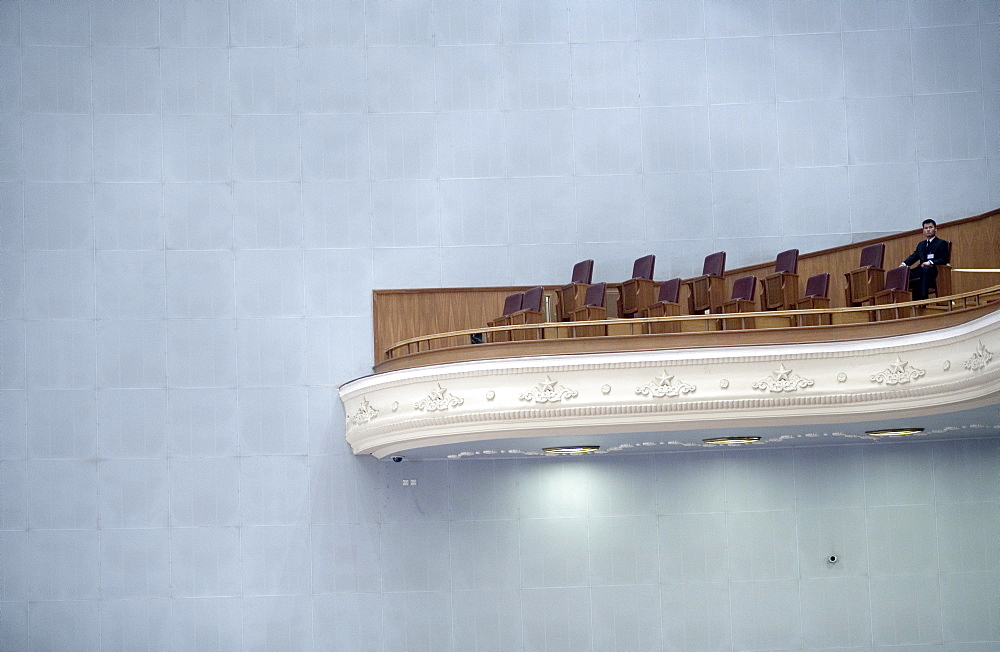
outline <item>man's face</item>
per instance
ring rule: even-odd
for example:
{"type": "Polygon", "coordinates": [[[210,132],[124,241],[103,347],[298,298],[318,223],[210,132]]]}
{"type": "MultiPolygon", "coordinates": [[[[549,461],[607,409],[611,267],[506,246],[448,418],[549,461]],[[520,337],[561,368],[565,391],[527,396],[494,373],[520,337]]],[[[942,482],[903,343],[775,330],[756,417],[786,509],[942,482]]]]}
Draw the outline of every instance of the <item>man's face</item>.
{"type": "Polygon", "coordinates": [[[930,239],[936,236],[936,225],[929,223],[923,225],[923,233],[926,239],[930,239]]]}

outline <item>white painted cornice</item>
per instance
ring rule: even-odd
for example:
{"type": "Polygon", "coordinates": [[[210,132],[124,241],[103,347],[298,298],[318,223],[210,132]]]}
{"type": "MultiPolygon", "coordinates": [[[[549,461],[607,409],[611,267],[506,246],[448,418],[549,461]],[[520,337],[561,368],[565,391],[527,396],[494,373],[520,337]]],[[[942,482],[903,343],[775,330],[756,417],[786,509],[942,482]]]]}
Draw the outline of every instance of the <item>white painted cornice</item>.
{"type": "Polygon", "coordinates": [[[798,424],[867,422],[894,416],[936,414],[1000,404],[1000,367],[994,353],[1000,350],[1000,311],[959,325],[905,336],[837,342],[548,356],[444,364],[377,374],[352,381],[339,388],[347,417],[346,437],[355,453],[385,457],[404,452],[434,458],[436,450],[474,449],[488,441],[492,450],[515,454],[538,454],[536,449],[520,451],[518,442],[543,439],[553,446],[577,443],[582,435],[671,432],[671,444],[702,444],[699,432],[707,429],[798,424]]]}

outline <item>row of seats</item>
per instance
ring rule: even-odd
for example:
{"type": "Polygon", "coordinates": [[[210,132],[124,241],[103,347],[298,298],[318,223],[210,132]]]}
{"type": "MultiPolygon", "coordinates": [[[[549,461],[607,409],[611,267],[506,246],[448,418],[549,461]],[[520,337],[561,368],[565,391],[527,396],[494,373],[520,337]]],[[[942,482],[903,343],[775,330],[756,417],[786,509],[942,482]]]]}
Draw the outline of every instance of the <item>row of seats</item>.
{"type": "MultiPolygon", "coordinates": [[[[884,268],[885,246],[882,242],[864,247],[861,252],[859,266],[845,274],[845,301],[848,306],[877,305],[885,305],[910,301],[912,297],[910,278],[910,268],[904,266],[894,267],[885,273],[884,268]]],[[[946,264],[937,267],[937,273],[927,291],[938,297],[951,294],[951,267],[946,264]]],[[[949,260],[952,242],[944,240],[949,260]]]]}
{"type": "MultiPolygon", "coordinates": [[[[518,324],[543,323],[545,319],[542,310],[542,304],[544,289],[540,286],[535,286],[525,291],[508,295],[505,299],[503,314],[499,317],[488,322],[488,326],[506,326],[518,324]]],[[[509,341],[513,336],[513,340],[533,339],[532,334],[525,330],[515,330],[510,332],[502,331],[490,333],[490,341],[509,341]]]]}
{"type": "MultiPolygon", "coordinates": [[[[656,256],[648,255],[635,260],[632,277],[619,285],[618,314],[624,317],[656,317],[681,315],[680,291],[683,284],[689,287],[688,314],[747,312],[758,310],[755,299],[758,280],[754,274],[735,279],[729,299],[724,298],[726,252],[720,251],[705,257],[701,276],[690,279],[674,278],[660,283],[658,292],[653,277],[656,256]]],[[[775,273],[761,280],[763,298],[762,303],[765,310],[828,307],[829,273],[820,274],[807,280],[806,295],[797,297],[797,278],[798,250],[794,249],[778,254],[775,273]]],[[[606,283],[592,284],[593,260],[586,260],[574,265],[572,283],[557,289],[558,317],[565,322],[604,318],[607,312],[605,305],[606,283]]]]}
{"type": "MultiPolygon", "coordinates": [[[[681,315],[680,294],[682,285],[689,286],[687,314],[754,312],[761,310],[793,310],[829,308],[830,273],[821,273],[808,278],[803,296],[798,294],[798,249],[791,249],[777,254],[774,272],[759,280],[762,294],[759,309],[756,300],[757,276],[749,275],[735,279],[728,299],[724,296],[726,251],[719,251],[705,257],[701,276],[690,279],[674,278],[657,284],[653,279],[656,256],[648,255],[635,260],[631,278],[619,284],[618,315],[624,317],[660,317],[681,315]]],[[[845,274],[845,297],[848,305],[886,305],[910,300],[908,267],[896,267],[884,273],[885,244],[880,243],[863,247],[858,267],[845,274]]],[[[574,265],[570,283],[556,290],[558,319],[562,321],[586,321],[606,318],[607,282],[592,283],[594,260],[588,259],[574,265]]],[[[539,286],[506,297],[503,315],[489,322],[490,327],[544,322],[542,310],[543,288],[539,286]]],[[[658,322],[646,324],[646,332],[670,332],[679,328],[677,323],[658,322]]],[[[529,330],[513,331],[513,339],[530,339],[535,335],[529,330]]],[[[802,325],[818,325],[820,316],[803,316],[802,325]]],[[[879,311],[880,319],[907,316],[896,312],[879,311]]],[[[510,333],[494,333],[494,340],[509,337],[510,333]]]]}

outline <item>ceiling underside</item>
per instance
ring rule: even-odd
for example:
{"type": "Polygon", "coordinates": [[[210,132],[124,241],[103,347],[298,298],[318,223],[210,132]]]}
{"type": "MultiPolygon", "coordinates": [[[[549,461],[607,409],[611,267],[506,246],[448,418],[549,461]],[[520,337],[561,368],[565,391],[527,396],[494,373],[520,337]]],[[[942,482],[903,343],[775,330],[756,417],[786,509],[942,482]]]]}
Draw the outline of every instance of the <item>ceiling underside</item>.
{"type": "Polygon", "coordinates": [[[910,414],[887,418],[872,414],[870,420],[823,424],[754,425],[750,422],[743,425],[690,430],[582,435],[571,440],[561,436],[557,442],[552,436],[530,436],[479,441],[472,445],[461,443],[409,450],[403,449],[393,454],[407,460],[444,459],[491,459],[547,456],[542,449],[554,445],[600,445],[597,455],[615,455],[733,448],[735,446],[706,444],[703,439],[730,437],[760,437],[760,441],[742,447],[745,448],[854,444],[885,445],[901,441],[945,440],[990,437],[1000,437],[1000,402],[983,407],[923,416],[910,414]],[[865,432],[901,428],[925,428],[920,434],[902,437],[871,437],[865,432]]]}

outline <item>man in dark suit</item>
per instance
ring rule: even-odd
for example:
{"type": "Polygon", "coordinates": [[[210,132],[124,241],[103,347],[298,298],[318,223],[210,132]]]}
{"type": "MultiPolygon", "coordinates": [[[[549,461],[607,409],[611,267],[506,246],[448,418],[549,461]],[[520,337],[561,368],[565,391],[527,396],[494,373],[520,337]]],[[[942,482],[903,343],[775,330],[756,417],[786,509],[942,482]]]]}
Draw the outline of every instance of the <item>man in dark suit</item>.
{"type": "Polygon", "coordinates": [[[928,289],[936,288],[937,266],[949,264],[949,246],[947,242],[936,237],[937,226],[935,220],[927,219],[922,224],[923,233],[925,240],[920,242],[913,253],[899,265],[908,267],[919,261],[919,265],[912,269],[910,273],[910,288],[914,300],[928,299],[928,289]]]}

